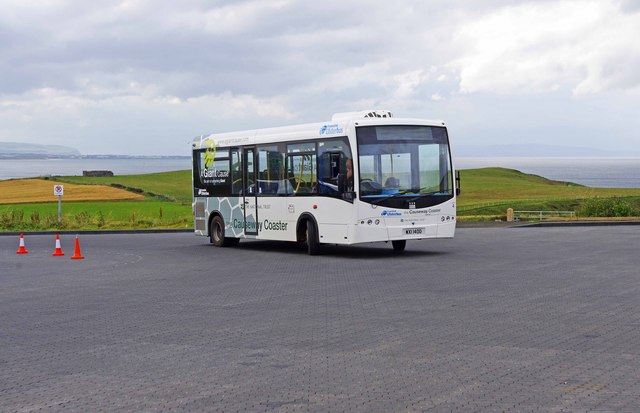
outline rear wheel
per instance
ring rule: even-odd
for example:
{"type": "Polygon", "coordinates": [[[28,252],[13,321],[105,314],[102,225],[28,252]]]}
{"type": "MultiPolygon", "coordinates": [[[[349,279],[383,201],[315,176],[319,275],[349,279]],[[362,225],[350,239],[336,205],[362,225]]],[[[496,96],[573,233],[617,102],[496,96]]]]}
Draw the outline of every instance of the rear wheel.
{"type": "Polygon", "coordinates": [[[218,247],[222,247],[224,243],[225,237],[224,232],[224,223],[221,217],[216,216],[211,220],[210,231],[210,236],[211,242],[214,246],[218,247]]]}
{"type": "Polygon", "coordinates": [[[394,240],[396,241],[392,241],[393,250],[399,252],[404,251],[406,246],[406,240],[394,240]]]}
{"type": "Polygon", "coordinates": [[[309,255],[319,255],[320,246],[318,238],[318,233],[316,225],[309,219],[306,226],[306,242],[309,255]]]}
{"type": "Polygon", "coordinates": [[[211,220],[210,235],[210,239],[212,244],[217,247],[221,247],[236,246],[239,242],[239,238],[229,238],[225,236],[225,229],[224,220],[220,216],[216,216],[211,220]]]}

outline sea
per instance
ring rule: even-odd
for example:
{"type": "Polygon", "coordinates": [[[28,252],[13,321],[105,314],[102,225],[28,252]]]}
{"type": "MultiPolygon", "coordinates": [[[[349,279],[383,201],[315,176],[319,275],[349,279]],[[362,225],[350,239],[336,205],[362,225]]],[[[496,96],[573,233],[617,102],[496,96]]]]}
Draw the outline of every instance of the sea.
{"type": "MultiPolygon", "coordinates": [[[[542,158],[520,157],[460,157],[455,159],[456,169],[468,169],[490,167],[505,167],[555,180],[566,181],[593,187],[628,188],[640,188],[640,158],[542,158]]],[[[82,158],[78,159],[0,159],[0,180],[41,176],[72,175],[82,175],[84,170],[110,170],[116,175],[151,173],[190,169],[192,161],[188,158],[113,158],[107,159],[82,158]]]]}
{"type": "Polygon", "coordinates": [[[620,188],[640,188],[640,158],[558,158],[554,157],[544,158],[516,157],[461,157],[454,160],[457,169],[471,169],[489,167],[503,167],[518,170],[525,173],[538,175],[548,179],[571,182],[591,187],[620,188]]]}
{"type": "Polygon", "coordinates": [[[191,169],[191,158],[89,158],[49,159],[0,159],[0,180],[44,176],[71,175],[83,175],[83,171],[94,170],[106,170],[111,171],[116,175],[142,174],[191,169]]]}

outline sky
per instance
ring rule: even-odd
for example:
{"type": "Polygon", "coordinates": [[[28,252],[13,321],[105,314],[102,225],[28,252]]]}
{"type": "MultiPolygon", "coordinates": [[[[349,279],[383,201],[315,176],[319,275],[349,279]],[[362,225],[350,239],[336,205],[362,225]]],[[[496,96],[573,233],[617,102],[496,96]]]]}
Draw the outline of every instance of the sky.
{"type": "Polygon", "coordinates": [[[205,134],[329,120],[333,113],[369,109],[388,109],[398,117],[440,119],[447,123],[454,148],[497,145],[554,146],[595,149],[605,154],[640,155],[640,0],[563,0],[517,1],[495,0],[327,0],[319,2],[297,0],[144,0],[112,1],[0,0],[0,142],[24,142],[72,146],[84,154],[189,155],[192,138],[205,134]]]}

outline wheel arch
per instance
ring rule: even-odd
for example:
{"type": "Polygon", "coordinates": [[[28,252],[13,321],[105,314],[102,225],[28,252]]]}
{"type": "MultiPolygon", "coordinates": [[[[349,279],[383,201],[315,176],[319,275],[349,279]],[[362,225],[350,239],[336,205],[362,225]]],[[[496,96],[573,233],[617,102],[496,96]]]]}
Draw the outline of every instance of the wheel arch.
{"type": "Polygon", "coordinates": [[[296,239],[298,242],[302,242],[306,240],[306,236],[307,222],[309,221],[313,223],[318,231],[318,239],[319,237],[319,229],[317,221],[315,217],[311,213],[305,212],[299,216],[296,225],[296,239]]]}

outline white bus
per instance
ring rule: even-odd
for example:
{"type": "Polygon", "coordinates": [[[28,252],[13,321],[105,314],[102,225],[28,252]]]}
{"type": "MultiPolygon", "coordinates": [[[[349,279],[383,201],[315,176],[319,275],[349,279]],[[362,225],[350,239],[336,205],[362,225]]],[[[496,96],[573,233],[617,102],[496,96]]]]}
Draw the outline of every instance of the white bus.
{"type": "Polygon", "coordinates": [[[282,240],[306,243],[309,255],[318,255],[321,243],[348,244],[390,241],[395,251],[404,251],[407,240],[454,237],[456,222],[456,197],[460,180],[454,173],[446,125],[440,121],[395,118],[390,111],[374,110],[336,114],[327,122],[200,136],[192,144],[193,164],[193,209],[195,234],[210,237],[210,242],[219,247],[237,245],[240,239],[282,240]]]}

